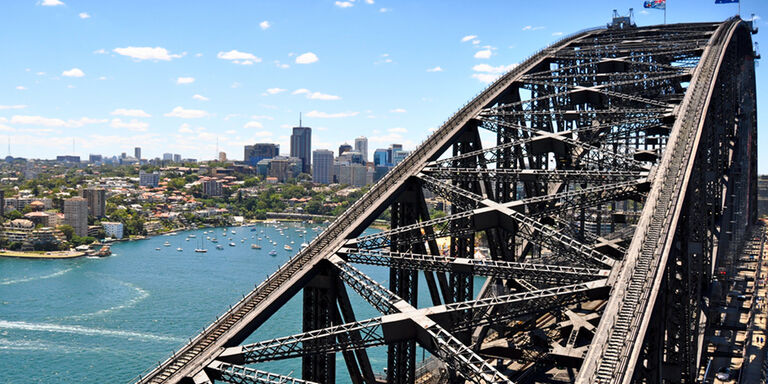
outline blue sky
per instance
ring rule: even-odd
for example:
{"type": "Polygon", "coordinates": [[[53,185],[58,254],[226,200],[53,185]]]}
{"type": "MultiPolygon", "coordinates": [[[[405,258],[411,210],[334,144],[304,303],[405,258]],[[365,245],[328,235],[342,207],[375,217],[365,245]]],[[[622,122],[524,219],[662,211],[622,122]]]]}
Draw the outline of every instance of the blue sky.
{"type": "MultiPolygon", "coordinates": [[[[638,26],[663,23],[663,11],[642,9],[642,0],[430,1],[352,0],[274,1],[138,1],[16,0],[0,4],[0,43],[3,52],[0,76],[0,133],[11,139],[11,155],[45,159],[72,152],[73,137],[76,155],[133,153],[133,146],[142,146],[145,159],[172,152],[199,159],[214,158],[217,137],[220,149],[234,159],[242,159],[243,145],[258,142],[277,142],[286,154],[291,127],[297,125],[299,112],[303,112],[305,126],[313,127],[313,147],[333,149],[359,135],[369,136],[369,152],[396,142],[412,148],[479,91],[498,73],[567,34],[609,22],[613,8],[624,14],[633,6],[638,26]]],[[[715,5],[713,0],[668,0],[667,22],[720,21],[737,13],[736,5],[715,5]]],[[[742,16],[763,15],[768,3],[762,0],[743,0],[742,16]]],[[[757,66],[758,107],[766,105],[764,71],[757,66]]],[[[768,159],[760,158],[760,173],[768,173],[768,159]]],[[[768,148],[768,135],[760,133],[760,147],[768,148]]],[[[768,28],[764,20],[757,21],[761,30],[768,28]]]]}

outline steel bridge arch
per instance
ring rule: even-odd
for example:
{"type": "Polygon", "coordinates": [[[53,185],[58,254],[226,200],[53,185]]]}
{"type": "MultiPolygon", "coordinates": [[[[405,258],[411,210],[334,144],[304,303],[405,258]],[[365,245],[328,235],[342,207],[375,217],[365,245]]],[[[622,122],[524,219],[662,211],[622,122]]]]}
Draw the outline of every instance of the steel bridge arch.
{"type": "Polygon", "coordinates": [[[616,29],[591,29],[565,38],[522,62],[463,107],[302,250],[172,356],[138,379],[137,383],[204,383],[218,381],[237,383],[335,382],[335,353],[342,353],[352,383],[377,383],[380,379],[372,368],[365,349],[386,344],[388,351],[387,383],[440,382],[648,382],[694,382],[701,373],[713,271],[728,262],[756,215],[756,117],[754,63],[750,23],[734,18],[721,23],[698,23],[616,29]],[[299,291],[303,297],[303,333],[241,345],[262,324],[299,291]],[[302,359],[302,380],[258,370],[258,362],[287,358],[302,359]],[[349,288],[382,314],[376,318],[358,320],[348,294],[349,288]],[[355,263],[389,268],[388,288],[361,272],[355,263]],[[383,213],[388,212],[392,229],[363,237],[362,233],[383,213]],[[426,199],[438,198],[451,208],[445,217],[431,218],[426,199]],[[427,371],[416,365],[416,343],[437,357],[427,371]],[[426,282],[432,307],[417,306],[418,279],[426,282]],[[489,248],[489,258],[474,257],[478,238],[489,248]],[[474,297],[473,275],[488,278],[474,297]],[[495,143],[488,147],[481,139],[495,134],[495,143]],[[448,246],[442,251],[436,240],[443,239],[448,246]]]}

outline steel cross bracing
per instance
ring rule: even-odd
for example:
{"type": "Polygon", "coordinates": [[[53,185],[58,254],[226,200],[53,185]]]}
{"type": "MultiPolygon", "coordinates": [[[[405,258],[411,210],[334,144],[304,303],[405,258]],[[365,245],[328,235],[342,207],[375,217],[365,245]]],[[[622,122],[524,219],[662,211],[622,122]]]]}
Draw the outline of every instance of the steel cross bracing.
{"type": "Polygon", "coordinates": [[[753,218],[755,159],[754,55],[748,23],[733,19],[720,23],[695,23],[620,29],[592,29],[570,36],[535,54],[505,74],[455,114],[303,249],[170,358],[139,379],[140,383],[227,382],[239,383],[334,382],[338,374],[348,375],[353,383],[376,383],[382,377],[368,355],[369,348],[387,345],[387,383],[410,383],[440,379],[452,382],[561,382],[565,376],[579,382],[693,382],[704,350],[699,338],[704,331],[679,325],[703,320],[707,278],[753,218]],[[268,341],[243,342],[299,291],[303,293],[303,326],[268,341]],[[261,362],[301,358],[301,381],[291,372],[269,373],[259,369],[261,362]],[[416,344],[441,361],[446,374],[433,376],[417,366],[416,344]],[[355,307],[364,301],[382,315],[358,320],[355,307]],[[389,282],[379,282],[362,271],[368,268],[388,268],[389,282]],[[390,220],[391,229],[363,234],[378,217],[390,220]],[[346,370],[337,372],[335,354],[341,352],[346,370]],[[429,306],[417,297],[427,293],[429,306]]]}

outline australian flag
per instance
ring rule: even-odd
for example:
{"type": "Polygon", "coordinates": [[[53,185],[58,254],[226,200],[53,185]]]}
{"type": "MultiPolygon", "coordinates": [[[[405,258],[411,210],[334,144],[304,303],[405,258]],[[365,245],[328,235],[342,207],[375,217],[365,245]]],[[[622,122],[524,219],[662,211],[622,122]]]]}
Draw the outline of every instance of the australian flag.
{"type": "Polygon", "coordinates": [[[739,0],[715,0],[715,4],[722,4],[735,3],[739,3],[739,0]]]}
{"type": "MultiPolygon", "coordinates": [[[[644,8],[665,9],[666,7],[666,0],[645,0],[644,3],[644,8]]],[[[719,1],[721,0],[717,0],[715,1],[719,1]]]]}

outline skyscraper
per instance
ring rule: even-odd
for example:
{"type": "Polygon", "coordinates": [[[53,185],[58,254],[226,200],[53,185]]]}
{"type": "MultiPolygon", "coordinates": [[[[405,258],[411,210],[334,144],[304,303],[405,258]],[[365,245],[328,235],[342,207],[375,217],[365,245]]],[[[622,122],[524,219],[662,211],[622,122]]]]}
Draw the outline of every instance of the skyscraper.
{"type": "Polygon", "coordinates": [[[346,143],[345,143],[341,145],[340,144],[338,151],[338,156],[341,156],[343,153],[348,152],[353,150],[353,147],[350,145],[346,143]]]}
{"type": "Polygon", "coordinates": [[[333,180],[333,166],[334,154],[332,151],[324,149],[321,149],[313,151],[313,165],[312,169],[313,173],[313,180],[315,183],[326,184],[330,184],[333,180]]]}
{"type": "Polygon", "coordinates": [[[94,217],[105,217],[105,209],[106,197],[105,190],[100,188],[87,188],[82,191],[83,198],[85,198],[87,202],[88,210],[89,214],[94,217]]]}
{"type": "Polygon", "coordinates": [[[279,156],[279,145],[271,143],[257,143],[253,145],[248,145],[244,146],[244,161],[250,165],[255,166],[259,163],[258,162],[265,159],[270,159],[279,156]]]}
{"type": "Polygon", "coordinates": [[[373,156],[373,161],[375,166],[385,166],[390,163],[389,162],[388,155],[389,151],[386,149],[376,149],[373,156]]]}
{"type": "Polygon", "coordinates": [[[88,207],[86,199],[79,197],[74,197],[69,199],[64,200],[64,207],[65,223],[71,226],[74,230],[75,234],[82,237],[87,235],[88,225],[88,207]]]}
{"type": "Polygon", "coordinates": [[[360,152],[362,156],[364,164],[368,162],[368,140],[365,136],[361,136],[356,138],[354,143],[355,151],[360,152]]]}
{"type": "Polygon", "coordinates": [[[139,147],[135,147],[134,150],[134,157],[138,160],[142,159],[141,158],[141,148],[139,147]]]}
{"type": "Polygon", "coordinates": [[[300,127],[293,127],[293,132],[291,136],[290,149],[290,156],[301,159],[302,163],[302,172],[310,174],[311,164],[311,128],[307,127],[302,127],[300,122],[300,127]]]}

